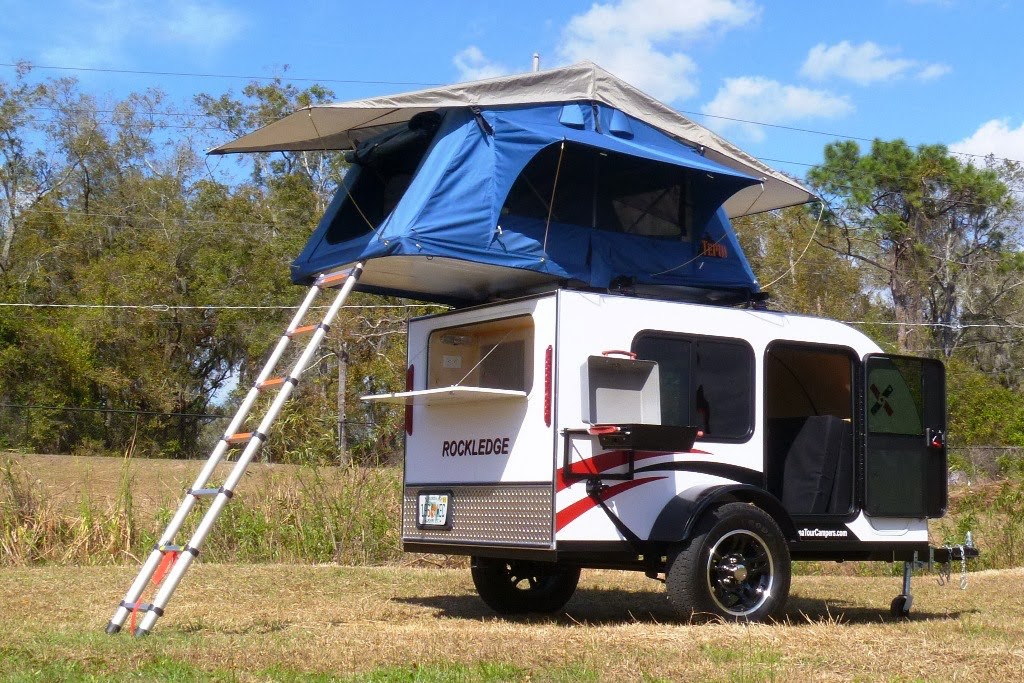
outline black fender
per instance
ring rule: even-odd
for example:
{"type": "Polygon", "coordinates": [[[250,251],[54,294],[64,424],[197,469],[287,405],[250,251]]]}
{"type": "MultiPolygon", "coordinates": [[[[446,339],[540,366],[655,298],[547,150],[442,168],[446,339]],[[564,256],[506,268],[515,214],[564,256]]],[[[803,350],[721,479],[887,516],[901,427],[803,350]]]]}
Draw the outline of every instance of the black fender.
{"type": "Polygon", "coordinates": [[[790,516],[778,499],[762,488],[746,484],[728,484],[691,487],[683,491],[667,503],[657,518],[651,530],[649,541],[658,543],[673,544],[684,542],[691,538],[698,519],[707,511],[722,504],[734,502],[746,502],[756,506],[768,514],[776,521],[787,540],[795,540],[797,536],[796,528],[790,516]]]}

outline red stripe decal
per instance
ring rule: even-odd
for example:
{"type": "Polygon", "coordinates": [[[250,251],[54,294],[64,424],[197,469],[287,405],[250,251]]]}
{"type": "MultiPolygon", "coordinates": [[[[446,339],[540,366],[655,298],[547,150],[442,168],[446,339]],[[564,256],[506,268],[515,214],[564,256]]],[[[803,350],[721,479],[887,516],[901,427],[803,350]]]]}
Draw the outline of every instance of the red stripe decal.
{"type": "MultiPolygon", "coordinates": [[[[578,477],[585,477],[598,475],[616,467],[628,465],[629,451],[623,450],[614,450],[605,452],[577,461],[570,463],[569,473],[578,477]]],[[[711,455],[710,452],[692,448],[689,452],[679,453],[664,451],[635,451],[634,461],[638,461],[668,455],[683,455],[688,454],[711,455]]],[[[562,491],[570,485],[565,478],[565,468],[561,467],[556,470],[556,491],[562,491]]]]}
{"type": "MultiPolygon", "coordinates": [[[[568,506],[556,514],[556,530],[560,530],[585,513],[598,505],[592,497],[587,497],[568,506]]],[[[631,480],[610,486],[602,492],[602,499],[606,501],[618,494],[642,484],[668,478],[663,476],[657,476],[631,480]]]]}

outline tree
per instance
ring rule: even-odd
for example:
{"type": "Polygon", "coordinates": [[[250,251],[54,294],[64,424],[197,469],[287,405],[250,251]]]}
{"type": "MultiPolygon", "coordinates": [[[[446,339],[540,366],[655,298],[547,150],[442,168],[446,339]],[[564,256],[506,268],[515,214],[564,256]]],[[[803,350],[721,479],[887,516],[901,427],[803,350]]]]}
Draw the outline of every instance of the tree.
{"type": "MultiPolygon", "coordinates": [[[[302,91],[279,77],[268,83],[252,82],[242,89],[243,99],[236,99],[230,91],[217,97],[204,93],[195,96],[195,101],[205,117],[230,137],[239,137],[271,123],[301,108],[331,101],[335,94],[317,83],[302,91]]],[[[245,155],[252,164],[252,181],[255,186],[268,188],[275,195],[294,198],[297,193],[308,192],[311,202],[292,202],[292,206],[306,206],[313,221],[323,214],[345,170],[343,155],[336,152],[279,152],[245,155]]],[[[284,214],[275,218],[279,220],[295,220],[297,216],[284,214]]]]}
{"type": "MultiPolygon", "coordinates": [[[[1024,330],[1024,253],[1018,249],[1008,249],[985,262],[972,277],[966,290],[962,317],[963,327],[957,353],[974,367],[1012,391],[1024,391],[1024,344],[1020,343],[1024,330]]],[[[1017,199],[1008,223],[1024,226],[1024,210],[1018,198],[1024,197],[1024,170],[1018,162],[989,158],[984,161],[986,167],[996,172],[1017,199]]]]}
{"type": "Polygon", "coordinates": [[[923,145],[914,150],[902,140],[874,141],[869,152],[862,155],[858,144],[850,140],[826,145],[824,163],[811,169],[808,179],[828,203],[827,226],[837,232],[838,243],[819,240],[821,245],[849,257],[867,267],[894,310],[898,346],[902,351],[925,353],[934,345],[948,358],[961,340],[959,329],[972,279],[986,263],[1000,259],[1018,237],[1008,220],[1014,205],[1012,196],[995,171],[960,161],[941,145],[923,145]]]}
{"type": "Polygon", "coordinates": [[[795,207],[736,219],[735,227],[743,249],[764,291],[769,294],[772,306],[783,310],[844,320],[864,320],[870,316],[871,302],[864,292],[863,275],[848,258],[839,254],[820,224],[822,217],[820,205],[814,204],[805,207],[795,207]],[[825,241],[831,248],[825,248],[817,240],[825,241]]]}
{"type": "MultiPolygon", "coordinates": [[[[332,326],[332,331],[296,391],[296,400],[288,404],[280,419],[280,426],[264,448],[266,458],[286,459],[290,450],[303,452],[305,457],[329,459],[336,455],[340,463],[348,459],[337,450],[348,450],[361,459],[375,460],[394,448],[401,434],[401,411],[381,406],[365,406],[358,401],[358,395],[402,388],[405,364],[404,315],[386,307],[399,302],[391,298],[356,293],[349,302],[361,306],[384,305],[379,311],[361,309],[357,314],[343,310],[332,326]],[[338,376],[347,376],[348,386],[339,386],[338,376]],[[345,443],[337,444],[337,433],[345,432],[345,443]],[[338,406],[345,406],[345,414],[337,414],[338,406]]],[[[281,233],[289,248],[283,255],[294,257],[322,215],[347,167],[339,152],[279,152],[248,155],[242,158],[253,164],[248,187],[254,204],[281,233]]],[[[302,107],[329,101],[334,93],[318,84],[301,90],[279,78],[269,83],[251,83],[242,90],[242,100],[229,93],[216,97],[201,93],[195,101],[206,117],[231,136],[239,136],[277,120],[302,107]]],[[[250,347],[249,359],[241,368],[242,386],[258,371],[262,349],[250,347]]],[[[287,272],[284,261],[280,272],[287,272]]]]}
{"type": "Polygon", "coordinates": [[[7,273],[11,266],[11,249],[23,218],[50,191],[61,182],[60,174],[55,172],[44,150],[32,148],[28,140],[41,130],[39,115],[50,99],[51,89],[47,84],[31,84],[26,80],[31,67],[21,63],[17,68],[15,81],[12,85],[0,81],[0,273],[7,273]]]}

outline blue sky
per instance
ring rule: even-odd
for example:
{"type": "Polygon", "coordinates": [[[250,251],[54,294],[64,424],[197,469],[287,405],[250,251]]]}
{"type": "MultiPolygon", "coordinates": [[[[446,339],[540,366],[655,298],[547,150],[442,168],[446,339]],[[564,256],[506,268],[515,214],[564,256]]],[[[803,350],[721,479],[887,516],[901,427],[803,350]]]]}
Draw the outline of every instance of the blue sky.
{"type": "MultiPolygon", "coordinates": [[[[786,172],[799,176],[821,159],[822,146],[840,136],[902,138],[913,144],[941,142],[960,152],[1024,160],[1024,92],[1020,75],[1024,61],[1024,3],[1013,0],[860,0],[852,3],[817,0],[609,0],[597,3],[548,0],[365,3],[239,0],[59,0],[35,2],[0,0],[0,61],[28,60],[38,66],[244,76],[273,76],[287,64],[291,77],[320,79],[343,100],[414,89],[420,84],[436,84],[529,70],[533,52],[540,52],[544,68],[589,58],[786,172]],[[821,131],[829,135],[735,122],[722,117],[821,131]]],[[[167,91],[172,102],[183,107],[196,92],[239,91],[246,79],[38,69],[34,76],[75,75],[86,91],[111,99],[154,86],[167,91]]],[[[13,68],[4,66],[0,74],[12,79],[13,68]]]]}

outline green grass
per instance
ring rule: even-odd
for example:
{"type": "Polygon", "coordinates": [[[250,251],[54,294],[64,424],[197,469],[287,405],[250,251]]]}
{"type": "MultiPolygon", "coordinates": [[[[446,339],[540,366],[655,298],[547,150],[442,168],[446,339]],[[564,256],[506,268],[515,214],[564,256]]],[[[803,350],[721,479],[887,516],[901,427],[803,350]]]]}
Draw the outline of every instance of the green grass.
{"type": "Polygon", "coordinates": [[[421,666],[409,665],[379,667],[352,675],[340,675],[333,673],[317,673],[275,666],[245,673],[241,677],[236,669],[205,669],[194,665],[188,661],[160,656],[144,658],[131,670],[109,671],[103,661],[83,662],[70,659],[42,659],[27,652],[0,647],[0,678],[8,682],[37,681],[87,681],[91,682],[152,681],[236,681],[242,678],[288,683],[292,681],[309,683],[345,681],[355,683],[501,683],[509,681],[568,682],[601,680],[597,672],[574,666],[557,666],[533,670],[508,663],[484,662],[469,665],[460,663],[434,663],[421,666]]]}
{"type": "Polygon", "coordinates": [[[728,671],[728,676],[725,680],[738,682],[774,680],[780,668],[781,654],[773,649],[753,645],[749,642],[743,645],[729,646],[709,643],[702,646],[701,651],[712,663],[723,668],[728,671]]]}

